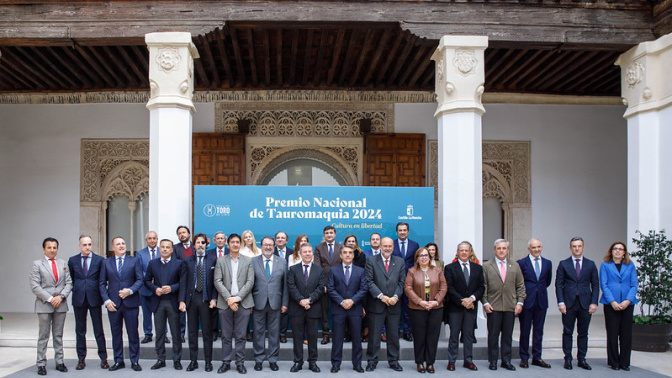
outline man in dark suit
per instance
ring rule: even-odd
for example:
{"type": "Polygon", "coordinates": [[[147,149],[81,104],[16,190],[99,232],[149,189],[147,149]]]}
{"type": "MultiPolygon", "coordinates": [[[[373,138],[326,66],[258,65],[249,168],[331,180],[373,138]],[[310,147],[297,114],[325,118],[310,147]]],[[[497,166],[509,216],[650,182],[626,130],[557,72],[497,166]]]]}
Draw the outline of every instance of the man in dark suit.
{"type": "Polygon", "coordinates": [[[445,267],[444,274],[448,288],[446,299],[445,321],[449,324],[450,332],[448,351],[449,362],[446,368],[450,371],[454,371],[458,353],[460,333],[463,337],[464,368],[474,371],[478,370],[473,361],[474,328],[477,314],[476,304],[481,298],[485,289],[484,283],[483,270],[480,265],[470,261],[472,250],[471,243],[464,241],[459,244],[457,250],[458,260],[445,267]]]}
{"type": "MultiPolygon", "coordinates": [[[[220,258],[225,255],[229,254],[229,248],[226,242],[227,239],[225,233],[221,231],[216,231],[213,237],[215,247],[206,251],[206,255],[211,254],[215,255],[216,258],[220,258]]],[[[219,323],[219,311],[215,306],[212,310],[211,324],[213,335],[213,343],[221,334],[221,329],[219,323]]]]}
{"type": "Polygon", "coordinates": [[[98,350],[98,355],[101,361],[100,366],[104,369],[109,369],[107,358],[106,344],[102,321],[102,298],[100,294],[99,283],[100,273],[104,258],[92,252],[92,238],[86,234],[79,237],[80,254],[70,257],[68,264],[73,285],[72,294],[72,303],[75,317],[76,335],[76,349],[79,360],[75,370],[83,370],[86,365],[85,360],[87,353],[86,337],[87,323],[87,311],[90,315],[98,350]]]}
{"type": "MultiPolygon", "coordinates": [[[[141,344],[149,343],[153,340],[152,325],[152,312],[149,303],[153,294],[144,284],[140,290],[141,305],[143,317],[143,322],[142,326],[144,334],[144,338],[141,340],[141,344]]],[[[140,259],[143,273],[143,278],[146,273],[149,261],[160,257],[158,246],[158,237],[155,231],[150,231],[146,233],[145,239],[147,246],[137,252],[136,256],[140,259]]],[[[170,343],[167,337],[166,338],[166,343],[170,343]]]]}
{"type": "MultiPolygon", "coordinates": [[[[285,266],[288,267],[289,263],[290,256],[294,253],[292,248],[287,247],[288,238],[287,234],[283,231],[278,231],[275,235],[275,247],[274,254],[279,256],[285,260],[285,266]]],[[[280,327],[280,343],[287,343],[286,332],[288,328],[289,319],[289,315],[287,311],[281,312],[280,327]]]]}
{"type": "Polygon", "coordinates": [[[517,370],[511,363],[512,351],[512,336],[515,318],[521,312],[526,295],[523,275],[517,262],[508,258],[509,252],[509,242],[503,239],[497,239],[494,244],[494,250],[495,258],[489,260],[483,264],[483,269],[485,288],[484,294],[482,298],[483,308],[487,315],[488,341],[488,357],[490,370],[497,370],[498,350],[501,336],[501,367],[511,371],[517,370]]]}
{"type": "Polygon", "coordinates": [[[178,338],[180,325],[179,320],[178,298],[180,290],[180,282],[186,282],[185,276],[184,262],[173,257],[173,243],[168,239],[162,239],[159,246],[161,258],[150,261],[144,280],[144,284],[153,294],[150,301],[150,307],[153,313],[157,337],[155,341],[155,348],[157,355],[157,361],[150,369],[155,370],[166,366],[165,332],[168,321],[174,342],[172,348],[173,365],[175,370],[182,370],[181,360],[182,344],[178,338]]]}
{"type": "Polygon", "coordinates": [[[255,371],[261,371],[264,359],[268,360],[271,371],[278,371],[278,365],[281,319],[281,314],[286,313],[289,299],[286,282],[287,269],[286,260],[274,254],[274,242],[272,238],[267,236],[261,240],[262,255],[256,257],[252,259],[254,274],[254,286],[252,295],[254,300],[253,323],[254,334],[253,345],[255,363],[254,367],[255,371]],[[265,337],[268,333],[268,351],[265,350],[265,337]]]}
{"type": "MultiPolygon", "coordinates": [[[[367,302],[368,310],[368,317],[370,317],[370,337],[367,349],[367,364],[366,371],[374,371],[377,366],[380,349],[381,333],[384,324],[388,330],[398,330],[401,312],[401,304],[399,300],[403,294],[406,271],[404,262],[399,256],[393,256],[394,242],[390,237],[384,237],[381,243],[382,253],[367,259],[365,269],[369,294],[367,302]]],[[[389,332],[387,338],[387,356],[390,367],[396,371],[404,371],[399,364],[399,332],[389,332]]]]}
{"type": "MultiPolygon", "coordinates": [[[[320,266],[324,270],[325,278],[328,277],[331,267],[337,266],[341,264],[340,255],[342,244],[335,242],[336,234],[335,228],[329,224],[323,230],[324,241],[315,247],[315,259],[314,263],[320,266]]],[[[323,334],[322,345],[329,343],[330,339],[329,316],[329,301],[328,296],[324,294],[321,298],[321,308],[322,312],[321,319],[321,323],[323,334]]],[[[324,289],[326,294],[326,285],[324,289]]]]}
{"type": "Polygon", "coordinates": [[[309,243],[304,243],[300,248],[301,263],[296,264],[289,268],[287,275],[287,284],[289,296],[289,311],[293,333],[293,343],[294,363],[289,372],[295,373],[302,369],[303,363],[303,348],[304,332],[308,341],[308,355],[309,369],[318,374],[320,370],[316,363],[318,355],[317,346],[318,320],[321,315],[321,298],[325,292],[325,278],[323,269],[313,262],[313,249],[309,243]]]}
{"type": "Polygon", "coordinates": [[[369,249],[364,252],[367,259],[380,253],[381,251],[380,252],[381,235],[378,233],[373,233],[370,237],[370,249],[369,249]]]}
{"type": "MultiPolygon", "coordinates": [[[[415,253],[419,247],[418,243],[408,238],[410,228],[408,223],[400,222],[396,226],[396,231],[398,238],[394,242],[394,248],[393,255],[400,257],[404,259],[406,273],[415,263],[415,253]]],[[[408,314],[408,299],[405,294],[401,298],[402,305],[401,310],[401,314],[403,321],[403,338],[407,341],[413,341],[411,330],[410,320],[408,314]]]]}
{"type": "Polygon", "coordinates": [[[346,329],[346,323],[349,327],[349,331],[352,336],[352,357],[353,369],[360,373],[365,372],[361,365],[362,355],[362,349],[360,336],[363,311],[363,303],[368,291],[365,270],[352,264],[354,257],[354,249],[349,246],[342,246],[340,256],[343,266],[337,266],[330,270],[327,286],[327,293],[331,300],[331,311],[333,323],[333,343],[331,355],[332,373],[339,372],[342,359],[342,352],[346,329]]]}
{"type": "MultiPolygon", "coordinates": [[[[177,227],[176,231],[179,241],[179,243],[174,244],[174,250],[173,254],[177,259],[184,260],[190,256],[194,254],[193,247],[190,242],[191,238],[190,230],[186,225],[181,225],[177,227]]],[[[186,319],[186,313],[179,313],[180,321],[180,330],[181,342],[184,343],[185,341],[186,319]]]]}
{"type": "Polygon", "coordinates": [[[140,261],[135,257],[126,254],[126,244],[122,237],[116,236],[112,241],[114,256],[105,259],[100,275],[100,293],[108,312],[113,344],[114,359],[115,363],[109,368],[110,372],[125,368],[123,353],[123,326],[126,325],[131,366],[134,371],[141,371],[142,369],[138,362],[139,358],[138,309],[140,305],[139,290],[143,283],[143,276],[140,261]]]}
{"type": "Polygon", "coordinates": [[[213,309],[216,309],[216,303],[218,294],[214,287],[214,271],[217,259],[215,253],[206,253],[207,239],[205,234],[199,233],[194,238],[193,243],[197,253],[185,259],[185,273],[183,277],[185,282],[181,284],[179,295],[179,311],[187,313],[187,318],[189,336],[188,340],[189,344],[190,362],[186,370],[193,371],[198,368],[198,342],[199,320],[202,328],[205,366],[205,372],[213,371],[212,360],[213,352],[213,328],[211,324],[213,309]]]}
{"type": "Polygon", "coordinates": [[[597,310],[599,295],[599,280],[597,268],[593,261],[583,257],[584,243],[582,237],[575,237],[570,240],[570,249],[572,254],[570,258],[560,261],[556,274],[556,293],[559,310],[562,314],[563,328],[562,346],[565,360],[564,369],[572,370],[572,353],[573,335],[575,323],[578,329],[577,344],[578,350],[577,354],[578,366],[587,370],[592,370],[586,361],[586,357],[588,345],[588,331],[592,314],[597,310]]]}
{"type": "Polygon", "coordinates": [[[548,299],[547,288],[552,282],[552,262],[540,256],[544,245],[537,239],[531,239],[528,243],[529,256],[518,261],[525,281],[526,297],[522,311],[519,316],[520,328],[519,350],[521,361],[519,365],[523,368],[528,368],[530,331],[534,326],[532,357],[532,365],[544,368],[552,367],[542,359],[543,330],[548,306],[548,299]]]}

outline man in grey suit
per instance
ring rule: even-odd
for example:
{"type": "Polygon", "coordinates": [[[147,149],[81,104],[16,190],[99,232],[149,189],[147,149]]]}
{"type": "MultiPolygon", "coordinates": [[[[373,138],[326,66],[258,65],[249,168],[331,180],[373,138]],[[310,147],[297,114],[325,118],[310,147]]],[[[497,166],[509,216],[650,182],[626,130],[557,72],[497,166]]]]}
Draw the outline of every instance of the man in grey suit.
{"type": "Polygon", "coordinates": [[[375,371],[378,361],[378,355],[380,351],[381,333],[384,324],[389,331],[387,338],[387,356],[390,367],[396,371],[404,371],[398,362],[399,358],[399,338],[398,331],[401,313],[401,306],[400,299],[403,292],[406,273],[404,260],[400,257],[392,255],[394,250],[394,242],[390,237],[384,237],[381,242],[381,253],[366,260],[365,269],[369,292],[368,303],[368,314],[371,318],[370,323],[369,341],[367,349],[367,363],[366,371],[375,371]]]}
{"type": "Polygon", "coordinates": [[[217,260],[214,277],[215,287],[219,294],[217,303],[222,331],[222,364],[218,370],[220,374],[229,370],[232,356],[232,340],[235,336],[235,347],[236,367],[239,373],[244,375],[247,371],[244,365],[246,334],[250,315],[250,310],[254,305],[252,294],[254,283],[254,273],[251,259],[240,254],[241,237],[236,233],[229,235],[228,242],[230,253],[217,260]]]}
{"type": "Polygon", "coordinates": [[[64,364],[63,345],[62,340],[63,330],[68,307],[66,300],[72,289],[72,283],[68,267],[65,261],[56,257],[58,250],[58,242],[55,238],[47,237],[42,244],[45,257],[33,262],[30,275],[30,284],[32,292],[36,295],[35,306],[35,311],[38,315],[39,327],[37,350],[37,366],[39,375],[46,375],[46,351],[50,333],[53,327],[53,345],[55,354],[56,370],[67,373],[67,368],[64,364]]]}
{"type": "Polygon", "coordinates": [[[286,260],[274,254],[274,242],[272,238],[267,236],[261,240],[262,254],[252,259],[254,274],[254,280],[253,297],[254,301],[253,322],[254,335],[253,344],[255,364],[254,371],[261,371],[264,358],[268,360],[271,371],[278,371],[278,366],[281,314],[287,312],[288,300],[286,281],[286,260]],[[266,354],[264,346],[266,329],[268,333],[268,351],[266,354]]]}

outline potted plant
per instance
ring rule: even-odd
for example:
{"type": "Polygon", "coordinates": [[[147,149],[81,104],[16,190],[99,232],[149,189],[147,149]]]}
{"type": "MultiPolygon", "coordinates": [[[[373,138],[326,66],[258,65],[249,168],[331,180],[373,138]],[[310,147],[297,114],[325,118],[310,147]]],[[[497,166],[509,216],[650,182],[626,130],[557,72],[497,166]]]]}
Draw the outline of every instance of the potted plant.
{"type": "Polygon", "coordinates": [[[639,286],[638,293],[640,314],[633,317],[633,350],[656,352],[664,352],[668,350],[669,339],[672,332],[672,242],[666,238],[665,230],[658,231],[652,230],[646,235],[637,230],[638,237],[632,239],[638,249],[630,254],[635,260],[637,264],[637,273],[639,286]]]}

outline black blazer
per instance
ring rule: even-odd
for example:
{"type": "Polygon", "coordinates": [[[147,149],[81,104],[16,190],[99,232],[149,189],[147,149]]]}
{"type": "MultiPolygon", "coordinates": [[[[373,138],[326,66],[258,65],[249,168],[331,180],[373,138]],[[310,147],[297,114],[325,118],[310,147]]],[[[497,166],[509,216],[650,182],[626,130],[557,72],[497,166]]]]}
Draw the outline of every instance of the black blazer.
{"type": "Polygon", "coordinates": [[[73,256],[68,259],[68,264],[73,286],[71,296],[72,305],[75,307],[81,307],[87,304],[91,307],[102,306],[103,302],[100,291],[99,283],[100,273],[104,259],[103,257],[91,252],[89,256],[90,262],[87,276],[84,276],[82,269],[82,260],[81,253],[73,256]]]}
{"type": "MultiPolygon", "coordinates": [[[[465,282],[464,274],[462,270],[461,262],[458,260],[445,267],[444,274],[448,287],[447,295],[444,300],[446,311],[443,311],[446,315],[451,312],[470,311],[476,311],[478,303],[483,295],[485,288],[484,282],[483,269],[481,265],[469,261],[469,267],[470,271],[469,278],[469,283],[465,282]],[[461,300],[473,295],[475,298],[475,305],[474,309],[467,310],[461,304],[461,300]]],[[[447,316],[445,320],[447,323],[447,316]]]]}
{"type": "Polygon", "coordinates": [[[574,258],[571,257],[560,261],[556,274],[556,294],[558,303],[565,303],[566,307],[570,308],[573,306],[578,294],[578,299],[582,308],[588,309],[591,304],[598,304],[600,289],[600,285],[598,271],[594,262],[584,257],[579,278],[577,277],[574,262],[574,258]]]}
{"type": "MultiPolygon", "coordinates": [[[[186,306],[189,306],[195,292],[196,280],[197,254],[188,257],[184,260],[185,272],[183,276],[184,282],[180,282],[181,288],[178,295],[179,302],[185,302],[186,306]]],[[[206,273],[204,277],[205,281],[205,292],[208,298],[204,298],[204,300],[217,300],[218,294],[214,286],[214,275],[215,267],[217,260],[216,253],[213,249],[212,253],[206,251],[203,263],[206,273]]]]}
{"type": "MultiPolygon", "coordinates": [[[[293,249],[286,246],[285,249],[285,259],[288,267],[290,257],[293,253],[293,249]]],[[[274,248],[274,255],[279,256],[279,254],[277,246],[275,247],[274,248]]]]}
{"type": "Polygon", "coordinates": [[[303,263],[298,263],[289,268],[287,275],[287,285],[290,298],[288,311],[290,316],[301,316],[305,314],[310,318],[320,318],[322,313],[320,297],[325,294],[325,280],[323,268],[315,264],[311,265],[307,285],[304,281],[303,268],[303,263]],[[310,309],[306,311],[299,303],[304,298],[310,298],[310,309]]]}
{"type": "Polygon", "coordinates": [[[160,300],[167,296],[170,300],[173,308],[176,312],[179,311],[178,306],[178,297],[180,289],[180,282],[185,280],[182,276],[187,273],[184,267],[184,262],[175,258],[171,258],[167,264],[163,264],[160,257],[149,262],[144,281],[145,286],[152,292],[149,305],[152,312],[156,312],[160,300]],[[156,289],[169,284],[172,293],[164,294],[160,297],[155,294],[156,289]]]}

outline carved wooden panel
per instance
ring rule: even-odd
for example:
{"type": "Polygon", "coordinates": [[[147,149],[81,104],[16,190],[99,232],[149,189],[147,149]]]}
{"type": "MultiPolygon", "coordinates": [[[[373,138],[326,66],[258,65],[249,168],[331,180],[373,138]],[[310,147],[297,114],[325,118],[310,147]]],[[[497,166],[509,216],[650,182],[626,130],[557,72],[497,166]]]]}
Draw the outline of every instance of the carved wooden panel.
{"type": "Polygon", "coordinates": [[[425,186],[425,134],[395,134],[393,135],[367,135],[366,141],[364,185],[371,186],[407,186],[416,187],[425,186]]]}
{"type": "Polygon", "coordinates": [[[225,135],[218,133],[194,133],[192,141],[192,180],[194,185],[245,185],[245,166],[244,135],[225,135]]]}

